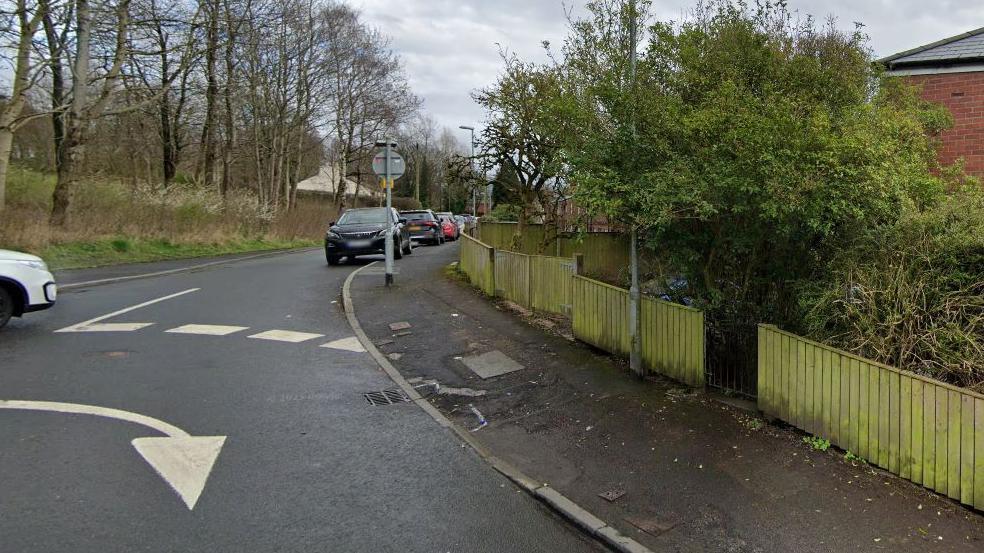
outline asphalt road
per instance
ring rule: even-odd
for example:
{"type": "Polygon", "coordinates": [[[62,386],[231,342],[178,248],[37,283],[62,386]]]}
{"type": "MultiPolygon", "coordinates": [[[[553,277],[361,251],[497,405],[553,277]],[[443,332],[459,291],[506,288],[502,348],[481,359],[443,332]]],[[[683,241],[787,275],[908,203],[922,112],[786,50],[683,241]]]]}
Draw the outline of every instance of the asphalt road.
{"type": "MultiPolygon", "coordinates": [[[[368,355],[354,347],[339,297],[343,280],[355,266],[327,267],[320,252],[305,252],[237,262],[198,271],[65,292],[54,309],[13,322],[0,333],[0,401],[50,402],[0,405],[0,552],[205,551],[372,551],[470,552],[485,551],[597,551],[601,548],[514,486],[413,404],[370,406],[362,394],[394,387],[368,355]],[[168,296],[172,297],[96,321],[91,320],[168,296]],[[38,408],[88,411],[81,413],[42,411],[38,408]],[[186,436],[213,437],[204,445],[186,436]],[[165,437],[169,431],[173,440],[138,440],[165,437]],[[249,337],[260,333],[276,340],[249,337]]],[[[438,248],[418,248],[414,256],[436,255],[438,248]]],[[[407,320],[408,314],[392,313],[392,321],[407,320]]]]}

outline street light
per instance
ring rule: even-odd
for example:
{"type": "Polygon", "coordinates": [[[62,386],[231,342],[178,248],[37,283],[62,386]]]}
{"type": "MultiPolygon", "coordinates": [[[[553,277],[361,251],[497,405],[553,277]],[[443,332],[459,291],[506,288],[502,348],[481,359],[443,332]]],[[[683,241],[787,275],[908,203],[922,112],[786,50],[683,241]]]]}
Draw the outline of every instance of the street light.
{"type": "MultiPolygon", "coordinates": [[[[475,149],[474,127],[470,126],[460,125],[459,129],[470,131],[471,137],[470,143],[471,151],[471,157],[470,162],[473,172],[475,172],[474,160],[475,156],[474,147],[475,149]]],[[[472,207],[472,215],[477,217],[476,194],[475,188],[473,186],[472,195],[473,204],[472,207]]]]}

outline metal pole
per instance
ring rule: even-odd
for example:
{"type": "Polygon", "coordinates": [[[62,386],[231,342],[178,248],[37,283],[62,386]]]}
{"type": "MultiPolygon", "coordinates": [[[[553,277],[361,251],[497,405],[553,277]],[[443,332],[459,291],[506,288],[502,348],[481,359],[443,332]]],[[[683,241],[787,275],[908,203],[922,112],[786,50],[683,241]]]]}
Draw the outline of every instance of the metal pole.
{"type": "MultiPolygon", "coordinates": [[[[630,255],[631,286],[629,292],[629,299],[630,361],[630,369],[640,377],[644,376],[641,355],[641,341],[639,323],[640,304],[639,273],[637,245],[637,226],[633,223],[631,230],[630,246],[631,250],[630,255]]],[[[630,33],[629,31],[630,51],[629,69],[630,73],[629,85],[631,95],[635,92],[636,69],[636,24],[636,0],[629,0],[630,33]]],[[[633,142],[632,146],[634,162],[636,143],[636,133],[635,112],[633,107],[630,116],[630,122],[633,142]]],[[[630,168],[634,171],[636,163],[631,163],[630,168]]]]}
{"type": "MultiPolygon", "coordinates": [[[[474,174],[475,170],[475,148],[474,129],[470,129],[470,141],[471,163],[471,168],[474,174]]],[[[477,190],[473,185],[473,215],[477,216],[476,197],[477,199],[477,190]]],[[[486,216],[488,213],[488,208],[486,211],[486,216]]]]}
{"type": "Polygon", "coordinates": [[[385,148],[385,176],[386,198],[386,219],[387,223],[386,227],[387,231],[385,239],[385,284],[388,288],[393,282],[393,258],[394,254],[392,204],[391,151],[391,141],[387,137],[385,148]]]}

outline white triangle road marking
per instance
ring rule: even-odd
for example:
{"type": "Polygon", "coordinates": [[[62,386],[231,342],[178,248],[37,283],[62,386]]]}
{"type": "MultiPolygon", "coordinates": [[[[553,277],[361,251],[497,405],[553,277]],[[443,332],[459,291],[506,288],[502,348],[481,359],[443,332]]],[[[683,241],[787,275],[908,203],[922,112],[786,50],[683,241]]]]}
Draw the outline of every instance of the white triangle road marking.
{"type": "Polygon", "coordinates": [[[225,442],[226,436],[180,436],[178,437],[155,437],[135,438],[131,443],[137,451],[178,494],[190,510],[194,509],[217,458],[225,442]]]}
{"type": "Polygon", "coordinates": [[[359,338],[353,336],[353,337],[344,338],[320,345],[321,348],[328,348],[359,353],[366,352],[366,350],[358,339],[359,338]]]}
{"type": "Polygon", "coordinates": [[[155,323],[92,323],[94,324],[79,325],[56,331],[57,332],[71,332],[75,333],[82,332],[130,332],[142,329],[152,325],[155,323]]]}
{"type": "Polygon", "coordinates": [[[187,334],[225,336],[248,329],[250,327],[238,326],[215,325],[197,324],[189,324],[164,331],[167,333],[187,334]]]}
{"type": "Polygon", "coordinates": [[[317,338],[323,337],[323,334],[319,334],[280,330],[270,330],[249,336],[248,338],[296,343],[298,343],[317,338]]]}

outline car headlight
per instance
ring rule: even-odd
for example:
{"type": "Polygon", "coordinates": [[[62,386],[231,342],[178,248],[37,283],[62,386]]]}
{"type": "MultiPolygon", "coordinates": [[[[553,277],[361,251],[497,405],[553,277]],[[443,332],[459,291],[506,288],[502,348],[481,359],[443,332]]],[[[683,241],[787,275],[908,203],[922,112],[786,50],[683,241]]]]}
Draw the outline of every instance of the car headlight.
{"type": "Polygon", "coordinates": [[[330,238],[339,239],[342,237],[339,234],[334,231],[329,230],[328,233],[328,235],[330,238]]]}
{"type": "Polygon", "coordinates": [[[387,229],[383,229],[376,233],[375,237],[382,237],[386,235],[387,233],[387,229]]]}
{"type": "Polygon", "coordinates": [[[32,268],[44,271],[48,270],[46,263],[42,261],[28,260],[17,260],[18,263],[28,266],[32,268]]]}

